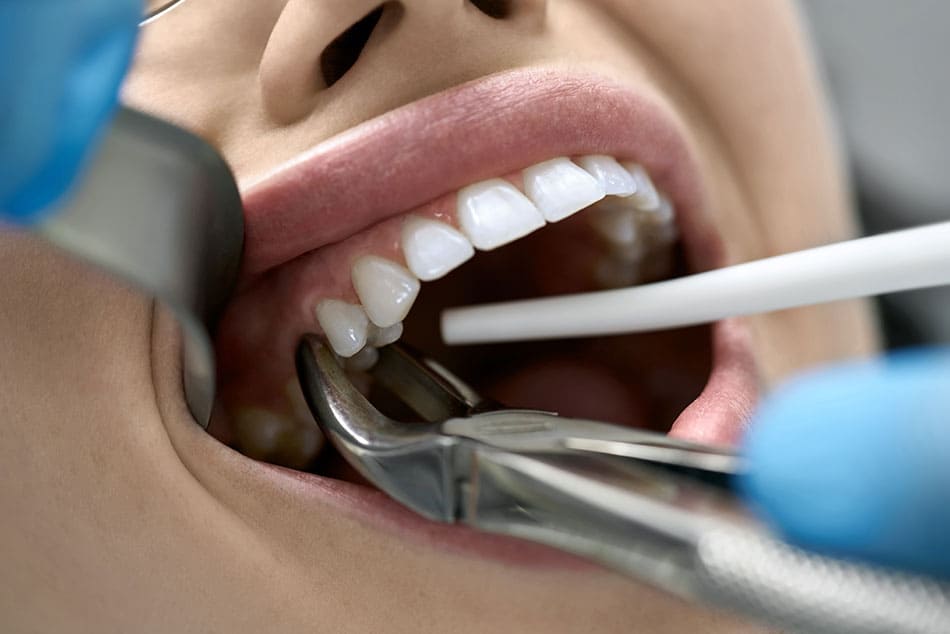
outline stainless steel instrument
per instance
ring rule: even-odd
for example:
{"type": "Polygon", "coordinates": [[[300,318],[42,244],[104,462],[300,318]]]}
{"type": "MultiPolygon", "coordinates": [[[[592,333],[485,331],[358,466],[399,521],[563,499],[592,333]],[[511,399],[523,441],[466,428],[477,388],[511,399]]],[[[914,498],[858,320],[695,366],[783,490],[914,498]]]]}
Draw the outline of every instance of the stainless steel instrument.
{"type": "Polygon", "coordinates": [[[729,450],[676,440],[657,434],[542,412],[505,409],[484,400],[460,380],[436,364],[421,360],[394,345],[383,349],[373,377],[403,399],[423,420],[416,424],[399,423],[383,415],[353,387],[331,353],[316,337],[308,337],[298,349],[298,374],[311,409],[330,440],[351,465],[391,497],[432,520],[469,525],[481,531],[523,538],[576,554],[686,598],[738,612],[792,631],[853,633],[950,632],[950,586],[935,580],[810,554],[783,543],[745,509],[732,489],[732,479],[743,468],[741,458],[729,450]]]}

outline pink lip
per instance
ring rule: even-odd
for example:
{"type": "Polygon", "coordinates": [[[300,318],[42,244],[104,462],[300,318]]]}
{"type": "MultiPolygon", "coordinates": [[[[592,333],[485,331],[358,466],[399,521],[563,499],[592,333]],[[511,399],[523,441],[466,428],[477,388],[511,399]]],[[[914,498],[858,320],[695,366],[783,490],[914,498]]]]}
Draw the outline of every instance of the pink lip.
{"type": "Polygon", "coordinates": [[[330,505],[349,516],[414,542],[429,546],[436,544],[450,553],[486,558],[521,567],[585,570],[596,569],[595,565],[569,554],[541,545],[502,535],[481,533],[463,525],[445,524],[429,520],[409,510],[379,491],[362,485],[259,463],[261,475],[285,490],[295,490],[304,501],[312,495],[320,506],[330,505]]]}
{"type": "Polygon", "coordinates": [[[279,168],[245,192],[247,240],[244,272],[252,276],[313,250],[345,238],[388,217],[403,213],[479,180],[501,176],[553,157],[587,154],[605,154],[639,161],[677,206],[686,240],[692,243],[696,264],[704,268],[715,265],[717,237],[701,216],[701,189],[698,175],[687,146],[671,112],[660,101],[598,77],[531,68],[490,76],[408,105],[367,122],[320,145],[279,168]]]}
{"type": "MultiPolygon", "coordinates": [[[[721,262],[720,238],[704,214],[699,172],[677,120],[659,98],[633,92],[603,78],[533,68],[491,76],[408,105],[363,124],[324,143],[279,168],[244,192],[247,236],[244,273],[252,277],[480,180],[504,175],[553,157],[604,154],[640,162],[677,207],[679,226],[695,269],[717,267],[721,262]]],[[[524,547],[509,539],[476,534],[472,530],[430,523],[366,487],[269,466],[265,470],[275,486],[298,492],[303,502],[312,495],[402,535],[420,537],[426,544],[439,543],[451,550],[470,552],[511,562],[545,562],[577,566],[577,560],[539,546],[524,547]]],[[[754,365],[740,325],[724,321],[713,328],[715,366],[705,393],[677,420],[673,434],[716,442],[729,441],[756,397],[754,365]]],[[[282,346],[292,351],[296,339],[282,346]]],[[[302,332],[287,333],[295,339],[302,332]]]]}

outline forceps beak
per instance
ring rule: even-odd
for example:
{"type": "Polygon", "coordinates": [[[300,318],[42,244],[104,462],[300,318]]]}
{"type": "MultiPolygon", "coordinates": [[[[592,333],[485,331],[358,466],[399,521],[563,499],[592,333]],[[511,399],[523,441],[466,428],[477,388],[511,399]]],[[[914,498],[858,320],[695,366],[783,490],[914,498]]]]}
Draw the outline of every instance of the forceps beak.
{"type": "MultiPolygon", "coordinates": [[[[397,422],[382,414],[353,386],[329,349],[315,336],[307,335],[297,349],[297,369],[302,389],[310,409],[327,437],[347,461],[371,482],[395,499],[430,519],[448,522],[454,521],[456,504],[453,471],[453,450],[457,440],[440,432],[441,421],[413,424],[397,422]]],[[[468,403],[459,395],[446,392],[440,400],[441,388],[428,390],[410,378],[416,374],[403,376],[415,393],[413,400],[421,403],[434,415],[465,407],[468,403]]]]}

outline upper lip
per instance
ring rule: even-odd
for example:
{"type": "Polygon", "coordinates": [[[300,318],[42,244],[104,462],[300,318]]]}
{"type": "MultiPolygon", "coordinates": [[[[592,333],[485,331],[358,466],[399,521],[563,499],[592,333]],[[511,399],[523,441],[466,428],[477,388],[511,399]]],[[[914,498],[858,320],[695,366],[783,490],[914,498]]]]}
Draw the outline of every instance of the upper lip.
{"type": "Polygon", "coordinates": [[[501,176],[556,156],[604,154],[640,162],[675,205],[685,243],[696,268],[713,267],[711,243],[717,242],[702,213],[702,187],[692,154],[675,117],[659,98],[589,74],[567,74],[546,69],[525,69],[488,76],[410,104],[355,127],[281,166],[246,190],[244,195],[247,235],[244,272],[249,275],[261,273],[313,250],[344,239],[365,228],[480,180],[501,176]]]}

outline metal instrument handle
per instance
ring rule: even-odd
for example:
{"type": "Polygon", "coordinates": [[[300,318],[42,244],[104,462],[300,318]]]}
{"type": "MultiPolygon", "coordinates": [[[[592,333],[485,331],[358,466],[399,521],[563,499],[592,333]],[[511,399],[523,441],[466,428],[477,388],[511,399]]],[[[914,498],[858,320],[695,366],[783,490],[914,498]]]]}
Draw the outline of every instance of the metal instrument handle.
{"type": "Polygon", "coordinates": [[[696,592],[708,601],[760,618],[793,631],[850,634],[946,634],[950,629],[950,586],[936,580],[813,554],[792,547],[762,533],[734,528],[724,528],[704,534],[696,551],[696,592]]]}
{"type": "Polygon", "coordinates": [[[576,554],[683,597],[734,611],[790,631],[845,634],[944,633],[950,631],[950,585],[936,580],[803,552],[771,536],[766,528],[743,510],[737,499],[720,489],[643,463],[620,462],[607,456],[523,455],[484,447],[475,454],[468,481],[462,486],[461,520],[480,529],[531,540],[576,554]]]}

